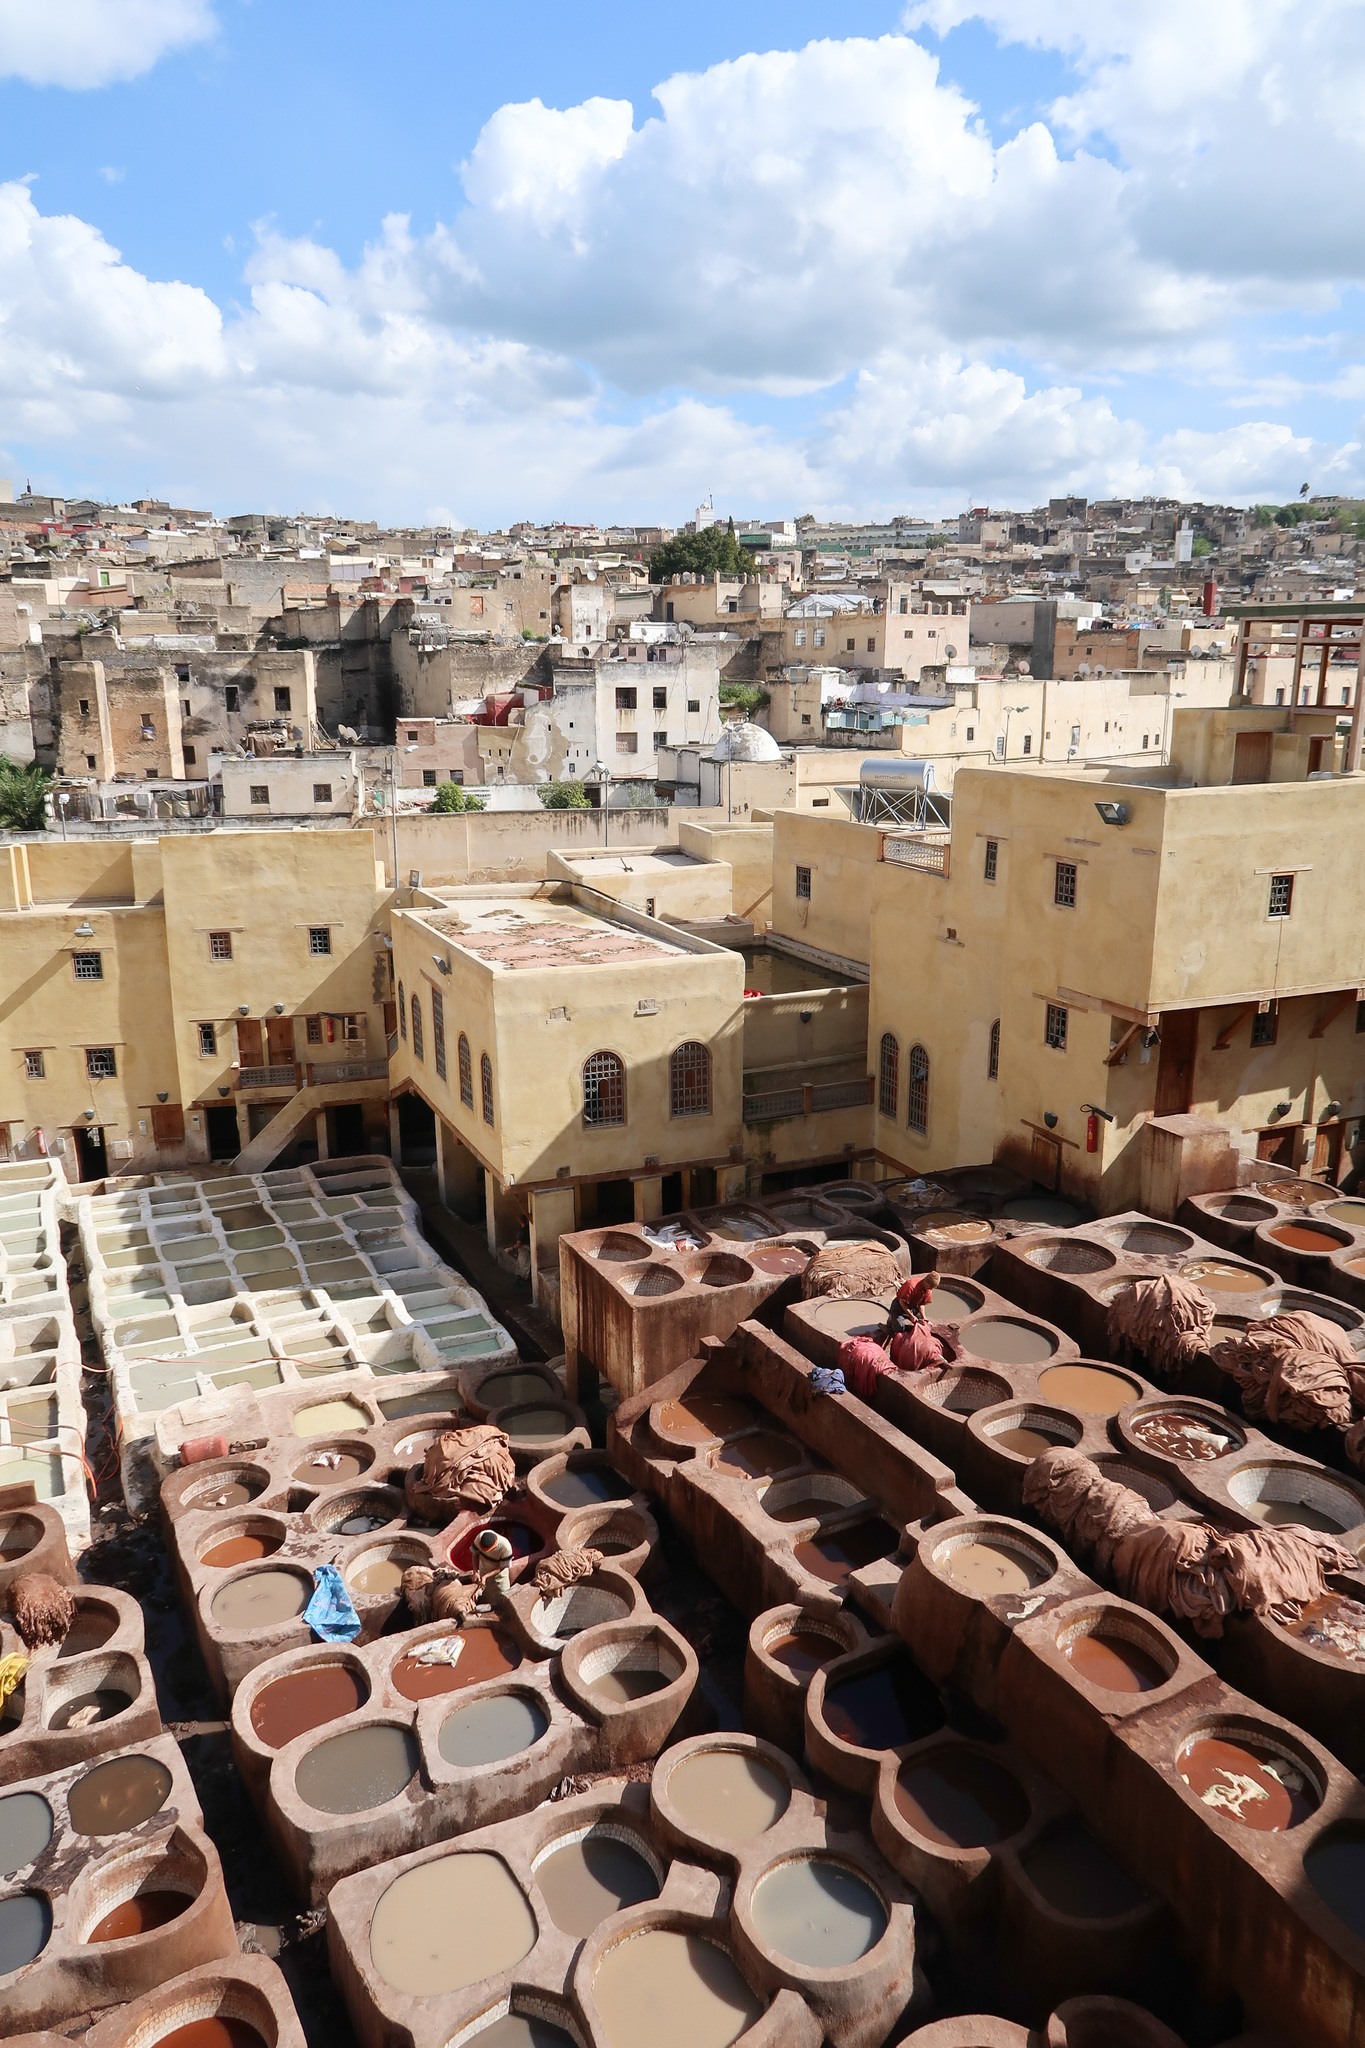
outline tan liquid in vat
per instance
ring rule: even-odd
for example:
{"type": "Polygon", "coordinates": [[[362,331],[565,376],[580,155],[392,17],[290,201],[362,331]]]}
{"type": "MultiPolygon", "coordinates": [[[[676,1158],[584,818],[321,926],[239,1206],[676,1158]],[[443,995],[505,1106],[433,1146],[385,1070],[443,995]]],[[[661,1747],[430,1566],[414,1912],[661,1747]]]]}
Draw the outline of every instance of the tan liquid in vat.
{"type": "Polygon", "coordinates": [[[1058,1365],[1040,1375],[1039,1392],[1047,1401],[1077,1409],[1084,1413],[1106,1416],[1116,1413],[1138,1397],[1141,1390],[1130,1380],[1121,1374],[1086,1365],[1058,1365]]]}
{"type": "MultiPolygon", "coordinates": [[[[529,1904],[504,1863],[495,1855],[477,1852],[448,1855],[405,1872],[381,1895],[370,1927],[371,1958],[381,1977],[399,1991],[429,1998],[455,1991],[511,1968],[529,1952],[538,1934],[529,1904]]],[[[682,2043],[679,2048],[698,2048],[696,2043],[682,2043]]]]}
{"type": "Polygon", "coordinates": [[[666,1786],[668,1798],[688,1830],[708,1839],[737,1841],[752,1840],[772,1827],[786,1810],[790,1799],[790,1788],[780,1774],[751,1755],[741,1751],[701,1750],[670,1771],[666,1786]]]}
{"type": "Polygon", "coordinates": [[[211,1608],[212,1619],[221,1627],[239,1631],[254,1630],[277,1625],[300,1615],[311,1597],[311,1585],[296,1573],[280,1569],[266,1569],[228,1582],[215,1594],[211,1608]]]}
{"type": "Polygon", "coordinates": [[[983,1538],[955,1547],[944,1559],[947,1572],[956,1583],[974,1592],[989,1594],[1025,1594],[1048,1575],[1017,1551],[983,1538]]]}
{"type": "Polygon", "coordinates": [[[699,1936],[657,1927],[613,1945],[603,1957],[593,1982],[593,1994],[601,2017],[605,2048],[726,2048],[760,2017],[764,2004],[723,1949],[699,1936]]]}
{"type": "Polygon", "coordinates": [[[597,1829],[554,1850],[535,1867],[535,1880],[556,1928],[577,1938],[587,1937],[607,1916],[658,1896],[658,1884],[650,1864],[635,1846],[604,1830],[597,1829]]]}

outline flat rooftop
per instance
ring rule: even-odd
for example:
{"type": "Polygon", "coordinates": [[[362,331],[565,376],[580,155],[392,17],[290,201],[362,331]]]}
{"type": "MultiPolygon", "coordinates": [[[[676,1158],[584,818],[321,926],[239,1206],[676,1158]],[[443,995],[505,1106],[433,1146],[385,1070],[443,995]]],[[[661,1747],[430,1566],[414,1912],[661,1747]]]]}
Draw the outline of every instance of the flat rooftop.
{"type": "Polygon", "coordinates": [[[677,956],[686,951],[563,900],[504,899],[462,899],[458,909],[424,911],[423,921],[455,946],[493,966],[511,970],[539,970],[556,966],[615,965],[644,959],[677,956]]]}
{"type": "Polygon", "coordinates": [[[674,851],[640,851],[627,849],[619,854],[606,852],[589,854],[560,853],[560,858],[590,884],[594,878],[630,874],[666,873],[699,868],[715,864],[700,861],[686,853],[674,851]]]}

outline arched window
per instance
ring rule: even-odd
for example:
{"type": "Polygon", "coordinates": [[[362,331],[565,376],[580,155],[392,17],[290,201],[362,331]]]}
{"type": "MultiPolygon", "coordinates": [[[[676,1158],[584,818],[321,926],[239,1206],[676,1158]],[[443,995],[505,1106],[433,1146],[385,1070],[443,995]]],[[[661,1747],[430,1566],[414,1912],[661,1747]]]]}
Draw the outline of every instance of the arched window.
{"type": "Polygon", "coordinates": [[[927,1135],[928,1110],[928,1096],[930,1065],[929,1055],[921,1043],[910,1047],[908,1062],[907,1125],[913,1131],[927,1135]]]}
{"type": "Polygon", "coordinates": [[[988,1079],[993,1081],[998,1080],[1001,1022],[998,1018],[990,1025],[988,1057],[988,1079]]]}
{"type": "Polygon", "coordinates": [[[408,1030],[407,1023],[406,1000],[404,984],[399,980],[397,994],[399,1029],[400,1037],[403,1041],[407,1040],[408,1030]]]}
{"type": "Polygon", "coordinates": [[[481,1083],[483,1120],[491,1128],[494,1124],[493,1072],[490,1058],[485,1052],[481,1057],[481,1083]]]}
{"type": "Polygon", "coordinates": [[[670,1056],[670,1116],[675,1117],[710,1115],[712,1106],[711,1075],[711,1058],[708,1048],[700,1042],[690,1041],[679,1045],[670,1056]]]}
{"type": "Polygon", "coordinates": [[[881,1114],[894,1118],[897,1114],[899,1083],[899,1046],[895,1034],[887,1033],[882,1036],[880,1043],[878,1091],[878,1106],[881,1114]]]}
{"type": "Polygon", "coordinates": [[[440,991],[433,989],[430,994],[435,1068],[438,1076],[444,1080],[447,1072],[443,998],[440,991]]]}
{"type": "Polygon", "coordinates": [[[583,1122],[587,1127],[620,1126],[626,1123],[625,1070],[621,1057],[610,1051],[597,1051],[585,1061],[583,1069],[583,1122]]]}
{"type": "Polygon", "coordinates": [[[474,1104],[471,1053],[467,1037],[462,1031],[459,1035],[457,1050],[460,1100],[466,1106],[472,1109],[474,1104]]]}
{"type": "Polygon", "coordinates": [[[425,1055],[424,1050],[423,1023],[420,999],[414,994],[411,1001],[411,1025],[413,1054],[419,1060],[424,1060],[425,1055]]]}

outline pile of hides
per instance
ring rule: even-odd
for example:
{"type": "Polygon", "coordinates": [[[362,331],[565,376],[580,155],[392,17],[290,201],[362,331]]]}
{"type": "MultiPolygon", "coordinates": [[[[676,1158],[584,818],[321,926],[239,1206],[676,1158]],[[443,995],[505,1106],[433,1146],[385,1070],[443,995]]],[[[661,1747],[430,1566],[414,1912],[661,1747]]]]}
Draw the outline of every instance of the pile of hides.
{"type": "Polygon", "coordinates": [[[590,1547],[561,1551],[545,1560],[536,1571],[533,1584],[542,1595],[551,1596],[556,1595],[578,1581],[588,1578],[605,1562],[604,1553],[590,1547]]]}
{"type": "Polygon", "coordinates": [[[28,1648],[61,1644],[71,1626],[76,1610],[74,1598],[68,1589],[46,1574],[30,1573],[15,1578],[8,1589],[7,1602],[17,1633],[28,1648]]]}
{"type": "Polygon", "coordinates": [[[1254,1324],[1215,1347],[1211,1355],[1215,1363],[1238,1383],[1246,1415],[1299,1430],[1337,1428],[1348,1432],[1346,1449],[1354,1462],[1361,1463],[1358,1440],[1365,1432],[1356,1426],[1365,1410],[1365,1369],[1351,1348],[1345,1332],[1332,1322],[1308,1312],[1288,1312],[1254,1324]]]}
{"type": "Polygon", "coordinates": [[[844,1381],[845,1390],[866,1401],[873,1402],[878,1379],[897,1370],[886,1351],[871,1338],[863,1336],[848,1338],[841,1344],[838,1355],[837,1369],[844,1381]]]}
{"type": "Polygon", "coordinates": [[[807,1266],[801,1280],[802,1298],[809,1299],[820,1297],[839,1300],[881,1295],[896,1289],[903,1276],[895,1254],[889,1249],[875,1242],[854,1241],[828,1244],[815,1254],[807,1266]]]}
{"type": "Polygon", "coordinates": [[[408,1508],[423,1520],[440,1524],[450,1520],[462,1507],[486,1511],[496,1507],[516,1482],[515,1465],[507,1435],[492,1425],[481,1424],[442,1433],[427,1449],[423,1466],[410,1469],[404,1482],[408,1508]]]}
{"type": "Polygon", "coordinates": [[[434,1569],[414,1565],[403,1572],[401,1585],[404,1601],[415,1623],[447,1619],[461,1625],[473,1612],[480,1597],[480,1587],[447,1568],[434,1569]]]}
{"type": "Polygon", "coordinates": [[[1355,1570],[1356,1558],[1327,1535],[1291,1524],[1239,1533],[1220,1532],[1207,1522],[1163,1521],[1140,1494],[1104,1477],[1091,1460],[1078,1450],[1058,1447],[1030,1464],[1023,1479],[1023,1500],[1122,1595],[1155,1612],[1189,1622],[1197,1635],[1218,1638],[1229,1613],[1260,1613],[1282,1623],[1296,1619],[1305,1606],[1326,1594],[1326,1574],[1355,1570]]]}
{"type": "Polygon", "coordinates": [[[1197,1284],[1165,1273],[1136,1279],[1120,1291],[1109,1306],[1106,1335],[1116,1355],[1132,1354],[1145,1359],[1154,1372],[1164,1378],[1177,1378],[1184,1368],[1208,1350],[1215,1310],[1213,1301],[1197,1284]]]}

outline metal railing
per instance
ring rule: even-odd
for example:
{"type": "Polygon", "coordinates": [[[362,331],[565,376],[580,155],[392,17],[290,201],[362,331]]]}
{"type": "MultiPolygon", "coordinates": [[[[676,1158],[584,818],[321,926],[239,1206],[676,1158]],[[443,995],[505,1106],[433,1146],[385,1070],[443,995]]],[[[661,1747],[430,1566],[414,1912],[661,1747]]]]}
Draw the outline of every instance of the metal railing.
{"type": "Polygon", "coordinates": [[[869,1075],[846,1081],[811,1084],[747,1094],[743,1097],[743,1117],[746,1125],[790,1120],[796,1117],[862,1106],[873,1100],[873,1080],[869,1075]]]}
{"type": "Polygon", "coordinates": [[[299,1085],[300,1071],[296,1063],[268,1066],[242,1066],[239,1070],[237,1084],[239,1088],[295,1088],[299,1085]]]}
{"type": "Polygon", "coordinates": [[[949,871],[950,834],[917,833],[912,835],[884,835],[882,843],[882,859],[946,877],[949,871]]]}
{"type": "Polygon", "coordinates": [[[327,1085],[333,1083],[388,1079],[388,1060],[373,1060],[365,1059],[325,1064],[310,1062],[307,1069],[309,1085],[327,1085]]]}

